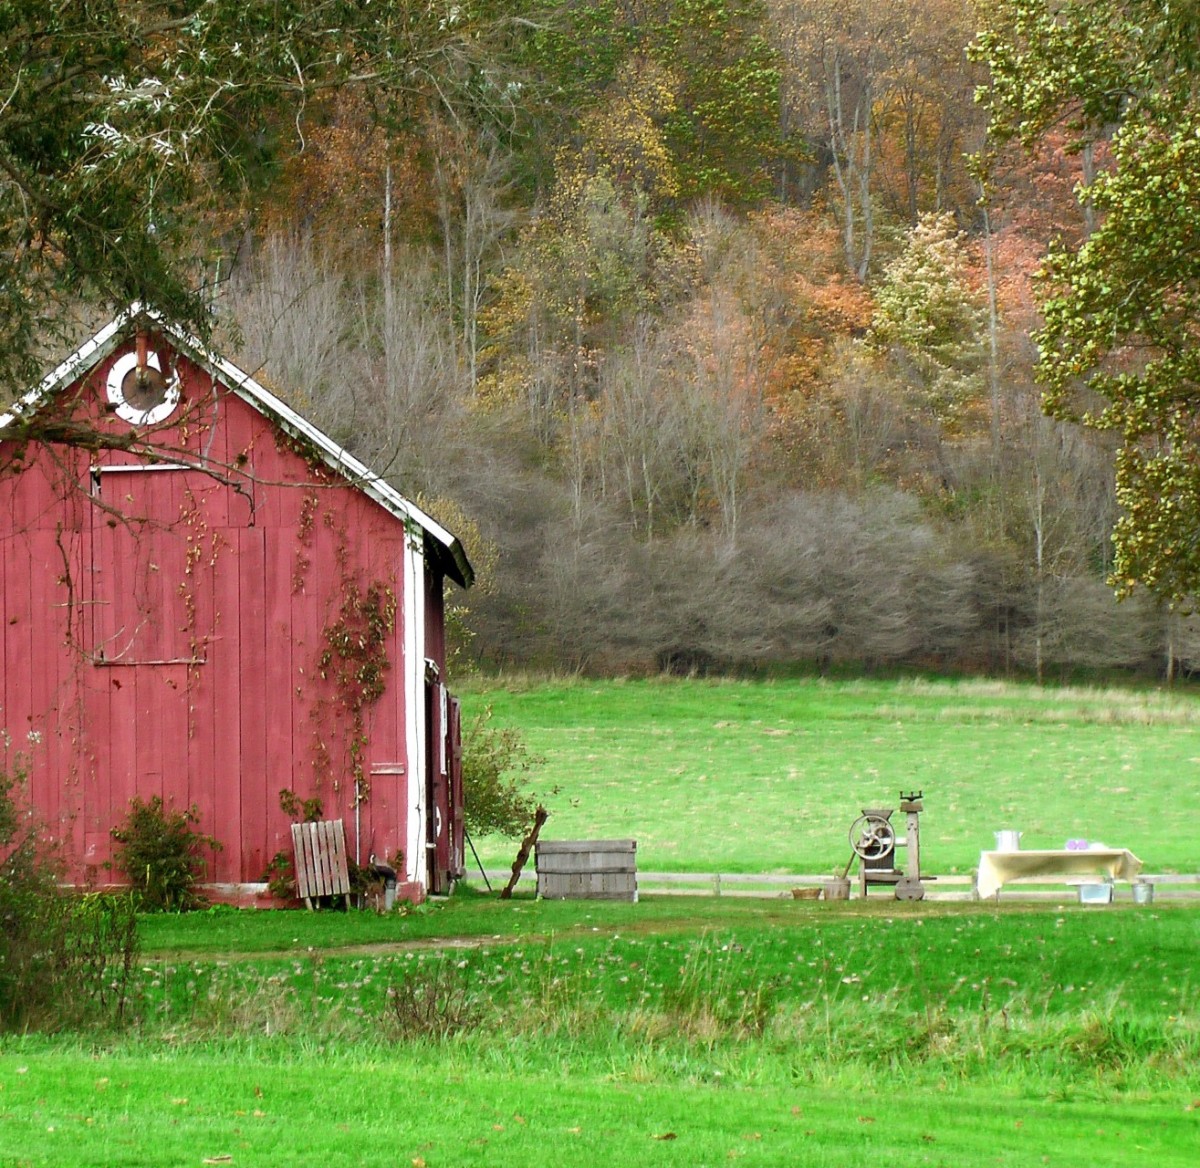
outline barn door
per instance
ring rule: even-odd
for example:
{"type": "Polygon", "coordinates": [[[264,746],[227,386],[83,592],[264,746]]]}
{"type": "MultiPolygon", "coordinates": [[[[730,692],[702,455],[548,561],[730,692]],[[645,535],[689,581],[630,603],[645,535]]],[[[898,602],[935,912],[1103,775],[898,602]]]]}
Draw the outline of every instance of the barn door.
{"type": "Polygon", "coordinates": [[[465,874],[465,811],[463,783],[461,725],[461,705],[459,699],[449,696],[447,705],[446,746],[449,773],[450,841],[450,876],[455,879],[461,879],[465,874]]]}
{"type": "Polygon", "coordinates": [[[427,889],[432,894],[446,894],[449,890],[449,866],[450,813],[444,728],[446,720],[446,690],[431,669],[427,674],[425,689],[426,769],[426,831],[427,889]]]}
{"type": "Polygon", "coordinates": [[[90,488],[96,505],[91,508],[88,557],[84,579],[86,650],[95,668],[88,680],[89,718],[102,729],[104,749],[97,762],[98,780],[87,787],[84,804],[86,849],[101,862],[109,852],[108,828],[124,814],[132,798],[161,797],[168,806],[186,807],[197,798],[189,783],[189,752],[194,746],[193,694],[212,645],[215,610],[212,585],[216,558],[213,483],[209,477],[183,468],[146,464],[92,468],[90,488]]]}

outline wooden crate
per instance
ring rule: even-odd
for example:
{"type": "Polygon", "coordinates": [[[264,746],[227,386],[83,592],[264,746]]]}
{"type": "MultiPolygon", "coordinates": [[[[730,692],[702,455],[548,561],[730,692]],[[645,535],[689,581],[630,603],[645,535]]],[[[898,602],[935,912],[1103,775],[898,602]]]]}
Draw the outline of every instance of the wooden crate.
{"type": "Polygon", "coordinates": [[[637,901],[636,840],[537,841],[535,851],[538,895],[549,899],[604,899],[637,901]]]}

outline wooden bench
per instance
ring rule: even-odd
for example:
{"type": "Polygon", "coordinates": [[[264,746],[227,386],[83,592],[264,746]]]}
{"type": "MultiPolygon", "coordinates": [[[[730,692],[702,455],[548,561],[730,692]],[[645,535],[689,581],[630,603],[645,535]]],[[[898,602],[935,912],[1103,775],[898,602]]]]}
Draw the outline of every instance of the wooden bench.
{"type": "Polygon", "coordinates": [[[350,883],[343,821],[339,820],[296,823],[291,825],[294,850],[297,893],[304,901],[307,908],[313,911],[313,898],[344,895],[346,907],[350,906],[350,883]]]}

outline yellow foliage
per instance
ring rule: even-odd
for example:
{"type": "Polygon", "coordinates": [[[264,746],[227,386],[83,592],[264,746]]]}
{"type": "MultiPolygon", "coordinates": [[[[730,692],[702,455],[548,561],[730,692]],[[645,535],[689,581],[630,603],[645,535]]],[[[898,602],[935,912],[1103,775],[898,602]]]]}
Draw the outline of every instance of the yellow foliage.
{"type": "MultiPolygon", "coordinates": [[[[606,172],[619,190],[634,190],[647,196],[656,204],[678,196],[679,184],[662,125],[676,110],[678,81],[670,70],[657,63],[643,59],[625,62],[607,102],[584,117],[581,124],[582,150],[562,151],[555,162],[561,182],[572,172],[577,176],[606,172]]],[[[581,192],[581,183],[574,192],[577,197],[581,192]]],[[[576,177],[569,185],[579,183],[576,177]]]]}
{"type": "Polygon", "coordinates": [[[459,539],[475,572],[475,590],[485,594],[491,594],[495,588],[495,576],[500,554],[497,544],[485,536],[477,521],[455,500],[445,496],[436,496],[418,493],[414,501],[426,513],[459,539]]]}

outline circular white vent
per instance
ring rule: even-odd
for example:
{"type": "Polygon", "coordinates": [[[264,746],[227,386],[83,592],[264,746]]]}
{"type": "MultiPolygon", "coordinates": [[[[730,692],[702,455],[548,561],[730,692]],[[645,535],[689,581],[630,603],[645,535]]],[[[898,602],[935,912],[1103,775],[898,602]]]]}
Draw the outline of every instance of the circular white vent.
{"type": "Polygon", "coordinates": [[[163,373],[158,356],[153,351],[147,354],[145,368],[139,369],[137,352],[130,352],[117,359],[110,369],[107,379],[107,396],[119,417],[132,424],[141,426],[154,425],[167,419],[176,408],[180,399],[179,379],[176,374],[169,383],[163,373]]]}

